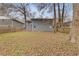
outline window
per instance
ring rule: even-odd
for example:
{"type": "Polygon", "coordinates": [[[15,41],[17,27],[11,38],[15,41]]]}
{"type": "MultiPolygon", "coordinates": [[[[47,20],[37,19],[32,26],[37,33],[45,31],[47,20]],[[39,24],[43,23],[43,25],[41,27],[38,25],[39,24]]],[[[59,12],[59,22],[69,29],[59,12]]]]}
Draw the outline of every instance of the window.
{"type": "Polygon", "coordinates": [[[36,26],[33,27],[36,28],[36,26]]]}

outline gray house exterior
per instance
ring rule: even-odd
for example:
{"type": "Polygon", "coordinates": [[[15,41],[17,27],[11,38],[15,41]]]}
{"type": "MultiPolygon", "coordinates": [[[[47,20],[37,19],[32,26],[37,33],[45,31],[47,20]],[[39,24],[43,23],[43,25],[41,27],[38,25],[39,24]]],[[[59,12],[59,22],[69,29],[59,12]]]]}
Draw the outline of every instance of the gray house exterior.
{"type": "MultiPolygon", "coordinates": [[[[41,18],[32,18],[31,20],[27,21],[27,30],[30,31],[38,31],[49,32],[53,31],[53,26],[54,28],[53,23],[53,19],[41,18]]],[[[64,22],[63,25],[65,27],[71,28],[70,27],[70,25],[71,21],[66,21],[68,22],[64,22]]]]}
{"type": "Polygon", "coordinates": [[[28,21],[27,24],[27,30],[30,31],[44,31],[42,32],[47,31],[48,31],[48,32],[53,30],[52,24],[52,20],[54,19],[42,19],[36,18],[38,19],[31,19],[31,21],[28,21]]]}
{"type": "Polygon", "coordinates": [[[12,19],[12,27],[15,28],[20,29],[24,29],[24,22],[19,21],[15,19],[12,19]]]}
{"type": "Polygon", "coordinates": [[[10,28],[23,29],[24,27],[24,23],[19,21],[15,19],[4,16],[0,16],[0,28],[10,28]]]}
{"type": "MultiPolygon", "coordinates": [[[[41,31],[45,32],[49,32],[53,31],[53,21],[52,23],[53,19],[39,18],[33,18],[29,20],[28,19],[26,24],[27,24],[26,30],[29,31],[38,31],[38,32],[40,31],[43,32],[41,31]]],[[[25,26],[24,22],[20,21],[16,19],[4,16],[0,16],[0,29],[8,29],[6,28],[11,29],[9,28],[16,29],[24,29],[24,24],[25,26]]],[[[64,25],[65,26],[69,26],[69,22],[65,22],[64,25]]]]}

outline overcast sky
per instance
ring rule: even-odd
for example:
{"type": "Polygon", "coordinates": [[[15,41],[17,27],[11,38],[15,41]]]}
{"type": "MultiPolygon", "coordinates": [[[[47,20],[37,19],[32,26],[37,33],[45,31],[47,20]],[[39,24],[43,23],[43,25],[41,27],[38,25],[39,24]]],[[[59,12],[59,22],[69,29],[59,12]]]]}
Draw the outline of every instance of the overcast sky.
{"type": "MultiPolygon", "coordinates": [[[[39,13],[37,9],[36,4],[30,4],[29,6],[31,10],[32,13],[36,12],[34,13],[36,13],[35,16],[37,19],[39,17],[39,13]]],[[[65,4],[66,6],[67,12],[71,17],[73,12],[72,4],[65,4]]],[[[49,8],[47,9],[46,9],[43,15],[43,17],[47,18],[46,17],[52,18],[53,16],[53,9],[52,7],[52,12],[50,13],[47,12],[49,8]]],[[[61,3],[61,7],[62,9],[62,5],[61,3]]],[[[50,5],[49,7],[51,7],[50,5]]]]}
{"type": "MultiPolygon", "coordinates": [[[[37,8],[37,5],[34,3],[29,3],[28,7],[30,11],[30,13],[35,13],[34,17],[35,16],[34,18],[40,18],[40,14],[37,8]]],[[[51,7],[50,5],[47,9],[44,10],[43,18],[53,18],[53,13],[54,15],[53,10],[53,3],[51,7]],[[50,12],[48,12],[50,7],[51,9],[52,7],[52,11],[50,12]]],[[[67,12],[69,18],[71,18],[73,14],[73,8],[71,3],[69,3],[65,4],[65,5],[67,12]]],[[[16,17],[20,17],[18,18],[22,19],[23,17],[22,15],[21,17],[19,12],[18,11],[16,16],[15,15],[16,13],[13,12],[12,14],[16,17]]],[[[62,5],[61,3],[61,7],[62,9],[62,5]]],[[[56,6],[56,8],[57,8],[57,7],[56,6]]],[[[58,13],[57,14],[58,16],[58,13]]]]}

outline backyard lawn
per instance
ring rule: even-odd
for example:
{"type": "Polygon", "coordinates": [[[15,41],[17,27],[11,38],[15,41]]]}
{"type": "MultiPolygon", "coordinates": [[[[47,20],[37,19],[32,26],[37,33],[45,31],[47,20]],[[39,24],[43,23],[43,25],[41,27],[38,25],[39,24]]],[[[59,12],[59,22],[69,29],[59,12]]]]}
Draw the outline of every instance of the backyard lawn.
{"type": "Polygon", "coordinates": [[[12,33],[8,33],[0,34],[0,55],[42,55],[40,56],[45,55],[79,55],[79,51],[77,50],[79,50],[77,46],[77,44],[71,43],[70,43],[68,39],[69,35],[64,33],[59,33],[45,32],[16,32],[12,33]]]}

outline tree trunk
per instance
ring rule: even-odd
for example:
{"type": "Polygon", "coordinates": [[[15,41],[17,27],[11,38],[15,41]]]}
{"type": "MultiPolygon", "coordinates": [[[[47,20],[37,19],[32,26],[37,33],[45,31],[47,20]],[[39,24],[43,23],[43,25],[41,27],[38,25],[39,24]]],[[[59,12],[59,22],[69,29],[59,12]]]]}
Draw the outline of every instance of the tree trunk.
{"type": "Polygon", "coordinates": [[[26,14],[24,15],[25,23],[25,28],[24,28],[26,31],[27,27],[26,21],[27,23],[26,18],[26,14]]]}
{"type": "Polygon", "coordinates": [[[76,38],[75,29],[75,21],[74,23],[75,19],[73,19],[73,20],[70,26],[71,26],[70,35],[70,40],[73,44],[74,43],[76,42],[76,38]]]}
{"type": "Polygon", "coordinates": [[[61,24],[61,28],[63,25],[64,16],[65,8],[65,4],[63,2],[62,14],[61,24]]]}
{"type": "Polygon", "coordinates": [[[54,32],[56,32],[56,4],[54,2],[54,32]]]}
{"type": "Polygon", "coordinates": [[[60,8],[60,4],[58,2],[58,27],[61,27],[61,19],[60,8]]]}
{"type": "Polygon", "coordinates": [[[77,40],[76,33],[76,28],[77,30],[76,24],[79,23],[75,21],[78,20],[79,20],[78,15],[77,9],[78,10],[76,7],[78,6],[75,4],[73,4],[73,20],[71,24],[70,36],[70,40],[72,43],[76,43],[76,38],[77,40]]]}

